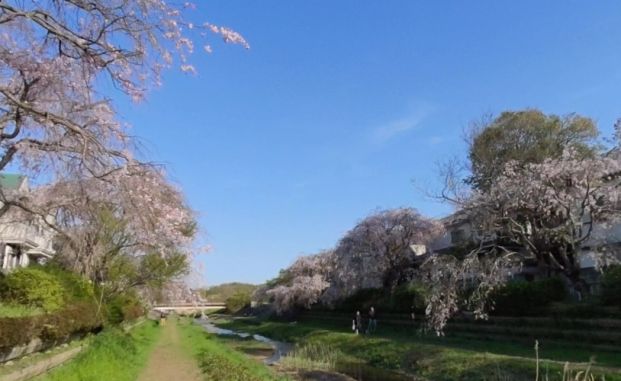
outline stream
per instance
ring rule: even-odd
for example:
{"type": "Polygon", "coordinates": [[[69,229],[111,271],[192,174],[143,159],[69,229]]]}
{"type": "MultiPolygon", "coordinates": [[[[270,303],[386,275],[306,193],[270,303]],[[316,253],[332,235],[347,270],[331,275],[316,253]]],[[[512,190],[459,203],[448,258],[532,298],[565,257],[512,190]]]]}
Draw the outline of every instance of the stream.
{"type": "MultiPolygon", "coordinates": [[[[208,319],[198,318],[195,322],[201,326],[209,333],[217,335],[230,336],[237,336],[244,339],[250,337],[257,341],[271,345],[274,350],[272,356],[264,360],[265,365],[273,365],[279,362],[282,357],[284,357],[294,349],[294,344],[285,342],[276,341],[261,335],[235,331],[218,327],[212,323],[208,319]]],[[[409,381],[416,379],[410,376],[388,370],[374,367],[364,364],[343,362],[337,364],[337,371],[350,377],[358,381],[409,381]]]]}
{"type": "Polygon", "coordinates": [[[244,339],[250,337],[255,340],[270,345],[274,350],[272,356],[264,360],[265,365],[275,365],[282,357],[287,355],[294,348],[294,344],[273,340],[261,335],[245,333],[222,328],[216,326],[208,320],[196,319],[196,323],[203,327],[208,333],[226,336],[237,336],[244,339]]]}

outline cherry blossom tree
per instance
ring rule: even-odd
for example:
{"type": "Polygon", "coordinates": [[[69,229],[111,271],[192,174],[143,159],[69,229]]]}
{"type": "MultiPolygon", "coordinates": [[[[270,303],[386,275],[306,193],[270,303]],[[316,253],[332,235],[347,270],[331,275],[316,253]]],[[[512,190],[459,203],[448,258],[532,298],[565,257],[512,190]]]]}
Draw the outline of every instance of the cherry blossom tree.
{"type": "Polygon", "coordinates": [[[165,0],[49,0],[2,0],[0,4],[0,171],[15,167],[41,185],[28,195],[0,191],[0,214],[12,211],[19,214],[29,214],[57,232],[60,238],[59,256],[70,268],[99,282],[109,279],[110,260],[118,258],[130,259],[131,264],[140,263],[145,256],[155,253],[172,264],[179,253],[190,254],[188,246],[196,227],[194,219],[179,190],[170,184],[161,170],[136,159],[133,139],[127,126],[119,122],[107,90],[113,88],[136,103],[144,99],[149,89],[160,84],[163,70],[174,66],[185,72],[195,72],[189,58],[198,43],[209,53],[213,35],[227,42],[249,47],[243,37],[231,29],[206,22],[200,24],[189,21],[189,16],[195,6],[190,3],[181,4],[165,0]]]}
{"type": "Polygon", "coordinates": [[[431,325],[440,332],[448,318],[458,310],[460,290],[475,290],[466,301],[479,317],[485,317],[490,306],[488,297],[493,290],[504,283],[526,259],[534,260],[544,274],[561,274],[578,292],[584,288],[580,273],[582,256],[586,255],[585,246],[591,247],[590,255],[601,262],[618,260],[607,240],[608,228],[621,220],[619,181],[621,170],[618,147],[604,155],[586,156],[570,148],[559,157],[545,159],[540,163],[507,163],[501,173],[490,184],[488,189],[473,191],[461,205],[461,211],[472,226],[476,248],[463,259],[449,256],[431,258],[424,266],[432,293],[428,309],[431,325]]]}
{"type": "Polygon", "coordinates": [[[160,169],[146,165],[135,165],[106,177],[106,181],[92,179],[79,181],[59,182],[38,189],[36,195],[41,199],[34,203],[38,207],[31,212],[41,215],[53,217],[49,224],[62,237],[58,249],[60,258],[72,269],[96,281],[104,281],[108,278],[101,273],[112,258],[122,256],[139,256],[149,253],[158,253],[163,258],[170,256],[174,259],[180,253],[185,253],[189,256],[196,225],[193,213],[186,204],[181,192],[169,183],[160,169]]]}
{"type": "Polygon", "coordinates": [[[559,158],[546,159],[542,164],[532,164],[517,169],[512,162],[507,165],[503,174],[492,185],[489,191],[475,193],[464,207],[475,230],[492,234],[498,245],[518,247],[523,255],[534,258],[540,267],[547,272],[560,273],[572,282],[574,286],[580,288],[580,258],[583,252],[582,248],[588,241],[593,248],[602,247],[604,237],[592,234],[595,226],[604,227],[619,221],[621,214],[618,176],[621,172],[621,161],[616,153],[590,158],[585,158],[570,148],[559,158]]]}
{"type": "MultiPolygon", "coordinates": [[[[228,28],[205,23],[197,26],[187,20],[187,13],[194,7],[190,4],[179,6],[164,0],[55,0],[47,1],[25,0],[6,0],[0,2],[0,171],[18,164],[24,174],[50,182],[105,178],[114,171],[133,165],[133,143],[127,129],[116,117],[111,101],[101,90],[112,86],[136,101],[143,99],[148,89],[160,82],[162,70],[175,65],[186,71],[194,71],[188,60],[197,40],[204,40],[204,50],[211,51],[208,35],[216,33],[227,42],[248,46],[242,36],[228,28]]],[[[2,194],[2,204],[9,208],[14,200],[2,194]]]]}
{"type": "Polygon", "coordinates": [[[439,222],[426,218],[410,207],[380,211],[372,214],[361,221],[340,240],[335,250],[333,283],[332,287],[340,291],[331,290],[330,295],[335,298],[341,298],[352,294],[359,289],[384,287],[393,291],[397,285],[410,280],[414,273],[416,255],[411,245],[427,245],[442,234],[444,228],[439,222]]]}
{"type": "Polygon", "coordinates": [[[318,301],[324,291],[330,284],[327,280],[330,272],[329,264],[331,260],[332,251],[325,251],[319,254],[308,256],[303,256],[299,258],[287,269],[282,272],[280,277],[271,286],[271,288],[265,291],[266,296],[272,300],[277,313],[281,314],[292,310],[296,308],[309,308],[318,301]]]}
{"type": "Polygon", "coordinates": [[[341,239],[334,250],[327,250],[315,255],[299,257],[289,268],[282,270],[279,276],[257,292],[255,298],[265,296],[273,301],[278,313],[282,313],[298,307],[309,308],[316,303],[330,305],[353,294],[360,289],[386,287],[391,290],[401,283],[410,281],[415,272],[416,255],[411,245],[427,245],[443,233],[443,226],[438,222],[424,217],[415,210],[410,208],[397,209],[380,211],[372,214],[360,222],[341,239]]]}
{"type": "Polygon", "coordinates": [[[422,283],[428,290],[426,311],[427,325],[439,335],[443,335],[443,330],[450,318],[462,309],[466,308],[474,312],[476,318],[483,319],[487,318],[489,310],[493,308],[491,297],[492,292],[505,283],[511,271],[519,267],[519,260],[515,254],[498,247],[487,247],[481,246],[462,258],[451,255],[434,255],[428,258],[422,265],[417,274],[422,283]]]}

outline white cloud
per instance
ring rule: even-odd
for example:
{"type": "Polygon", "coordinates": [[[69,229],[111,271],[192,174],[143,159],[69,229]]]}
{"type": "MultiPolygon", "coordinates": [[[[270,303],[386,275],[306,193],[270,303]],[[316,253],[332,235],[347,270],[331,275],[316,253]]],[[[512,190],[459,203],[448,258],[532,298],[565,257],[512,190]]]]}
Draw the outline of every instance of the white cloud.
{"type": "Polygon", "coordinates": [[[400,118],[388,122],[373,129],[370,137],[373,142],[377,144],[382,144],[400,135],[408,132],[418,127],[423,120],[431,113],[431,106],[424,104],[413,108],[408,114],[400,118]]]}
{"type": "Polygon", "coordinates": [[[442,136],[432,136],[427,139],[427,143],[430,145],[436,145],[443,144],[446,140],[446,138],[442,136]]]}

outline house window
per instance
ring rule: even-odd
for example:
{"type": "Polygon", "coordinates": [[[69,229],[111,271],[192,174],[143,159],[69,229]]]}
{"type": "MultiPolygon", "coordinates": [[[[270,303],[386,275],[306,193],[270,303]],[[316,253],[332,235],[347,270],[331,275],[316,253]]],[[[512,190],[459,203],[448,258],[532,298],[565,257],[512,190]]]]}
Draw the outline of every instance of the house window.
{"type": "Polygon", "coordinates": [[[451,242],[452,244],[456,244],[463,243],[466,239],[466,233],[464,229],[457,229],[452,231],[451,232],[451,242]]]}

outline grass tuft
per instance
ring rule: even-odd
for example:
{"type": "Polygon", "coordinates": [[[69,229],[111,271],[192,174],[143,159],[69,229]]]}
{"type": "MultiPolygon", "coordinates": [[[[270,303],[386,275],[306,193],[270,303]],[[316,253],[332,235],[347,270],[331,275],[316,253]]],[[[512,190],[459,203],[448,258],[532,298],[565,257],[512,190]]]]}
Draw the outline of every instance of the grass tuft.
{"type": "Polygon", "coordinates": [[[282,365],[288,368],[295,369],[331,371],[336,371],[338,362],[341,355],[339,351],[328,345],[324,345],[317,343],[306,343],[296,348],[282,360],[282,365]]]}

